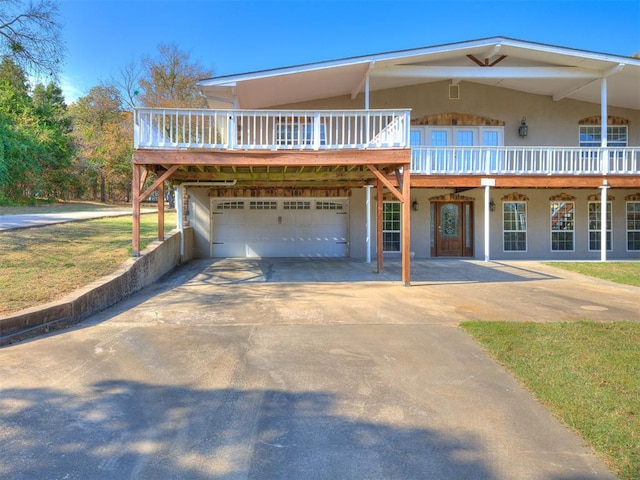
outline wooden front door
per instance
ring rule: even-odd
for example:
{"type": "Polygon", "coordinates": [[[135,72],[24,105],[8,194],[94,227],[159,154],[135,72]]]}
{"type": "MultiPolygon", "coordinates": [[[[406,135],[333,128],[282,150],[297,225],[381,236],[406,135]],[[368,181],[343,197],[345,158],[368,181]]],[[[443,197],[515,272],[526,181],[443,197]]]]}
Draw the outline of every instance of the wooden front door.
{"type": "Polygon", "coordinates": [[[434,217],[432,236],[434,234],[434,239],[432,251],[432,256],[455,257],[473,256],[473,229],[472,202],[466,201],[443,201],[432,203],[432,213],[434,217]]]}

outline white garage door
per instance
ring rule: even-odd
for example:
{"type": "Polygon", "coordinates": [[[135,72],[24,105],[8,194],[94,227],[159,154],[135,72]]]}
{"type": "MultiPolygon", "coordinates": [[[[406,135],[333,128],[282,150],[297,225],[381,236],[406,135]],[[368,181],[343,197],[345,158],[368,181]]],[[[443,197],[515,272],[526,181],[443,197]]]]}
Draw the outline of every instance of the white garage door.
{"type": "Polygon", "coordinates": [[[307,198],[303,199],[277,198],[243,199],[235,198],[211,198],[212,219],[211,224],[211,257],[347,257],[348,198],[307,198]]]}

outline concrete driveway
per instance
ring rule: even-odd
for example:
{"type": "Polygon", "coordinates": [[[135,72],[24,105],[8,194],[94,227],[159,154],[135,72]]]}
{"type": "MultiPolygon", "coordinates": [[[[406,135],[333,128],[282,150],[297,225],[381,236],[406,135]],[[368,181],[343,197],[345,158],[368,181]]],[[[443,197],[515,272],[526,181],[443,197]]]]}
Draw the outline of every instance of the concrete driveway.
{"type": "Polygon", "coordinates": [[[381,275],[372,273],[372,265],[348,261],[269,259],[192,262],[132,298],[72,328],[0,349],[0,477],[16,479],[50,478],[357,479],[599,479],[614,478],[578,437],[561,425],[456,325],[462,320],[640,320],[639,289],[593,280],[534,263],[489,263],[454,260],[413,262],[413,287],[400,286],[400,264],[389,262],[381,275]]]}
{"type": "MultiPolygon", "coordinates": [[[[19,214],[13,215],[0,215],[0,231],[38,227],[56,224],[110,217],[131,216],[133,212],[120,209],[114,210],[74,211],[68,212],[46,213],[19,214]]],[[[148,213],[157,212],[157,209],[148,209],[142,209],[142,213],[148,213]]]]}

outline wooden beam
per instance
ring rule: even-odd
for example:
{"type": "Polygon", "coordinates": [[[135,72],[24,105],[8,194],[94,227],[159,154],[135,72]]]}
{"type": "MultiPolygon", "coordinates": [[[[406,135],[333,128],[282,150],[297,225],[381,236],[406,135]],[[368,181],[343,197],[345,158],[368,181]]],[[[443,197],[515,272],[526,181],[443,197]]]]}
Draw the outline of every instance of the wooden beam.
{"type": "MultiPolygon", "coordinates": [[[[490,177],[496,180],[496,187],[501,188],[598,188],[603,185],[603,180],[607,180],[609,185],[615,188],[640,188],[640,176],[634,175],[514,175],[495,175],[490,177]]],[[[412,187],[443,188],[481,188],[481,178],[489,178],[485,175],[419,175],[413,174],[411,178],[412,187]]]]}
{"type": "Polygon", "coordinates": [[[140,213],[141,209],[140,206],[141,202],[140,197],[141,185],[140,181],[142,176],[141,173],[142,167],[135,164],[133,165],[132,184],[132,211],[133,209],[132,218],[132,255],[135,257],[139,256],[140,244],[140,213]]]}
{"type": "Polygon", "coordinates": [[[158,212],[157,223],[158,233],[157,237],[159,241],[164,241],[164,196],[165,190],[164,185],[164,181],[159,183],[157,190],[157,208],[158,212]]]}
{"type": "Polygon", "coordinates": [[[410,148],[391,148],[389,149],[364,149],[305,151],[243,151],[183,150],[161,150],[139,149],[134,152],[134,163],[148,165],[178,165],[233,166],[237,167],[246,166],[300,166],[369,165],[391,164],[402,165],[410,161],[411,153],[410,148]]]}
{"type": "Polygon", "coordinates": [[[146,190],[140,195],[140,200],[142,201],[148,197],[156,188],[165,181],[178,169],[179,165],[172,165],[169,169],[156,179],[156,181],[146,190]]]}
{"type": "Polygon", "coordinates": [[[402,282],[404,286],[410,286],[411,271],[410,254],[410,233],[411,229],[410,222],[411,215],[410,192],[410,165],[407,165],[403,168],[401,181],[402,185],[402,193],[404,200],[402,204],[402,282]]]}
{"type": "Polygon", "coordinates": [[[383,206],[384,189],[382,180],[378,178],[377,187],[377,191],[376,204],[377,208],[376,223],[376,245],[377,263],[376,272],[378,273],[382,271],[383,267],[383,206]]]}
{"type": "Polygon", "coordinates": [[[403,198],[402,194],[383,174],[377,170],[374,166],[368,165],[369,170],[375,175],[378,180],[384,184],[398,200],[402,202],[403,198]]]}

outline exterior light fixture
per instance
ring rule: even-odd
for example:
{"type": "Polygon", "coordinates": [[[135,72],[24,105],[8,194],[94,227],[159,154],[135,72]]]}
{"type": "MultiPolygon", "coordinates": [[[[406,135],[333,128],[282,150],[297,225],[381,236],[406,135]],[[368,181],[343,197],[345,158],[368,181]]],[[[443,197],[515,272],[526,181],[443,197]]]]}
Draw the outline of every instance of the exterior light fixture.
{"type": "Polygon", "coordinates": [[[526,117],[522,117],[520,125],[518,129],[518,133],[520,137],[526,137],[528,134],[528,126],[526,123],[526,117]]]}
{"type": "Polygon", "coordinates": [[[414,200],[412,203],[412,208],[414,211],[418,211],[419,208],[419,204],[417,200],[414,200]]]}
{"type": "Polygon", "coordinates": [[[494,212],[496,208],[496,205],[492,198],[489,204],[489,210],[492,212],[494,212]]]}

